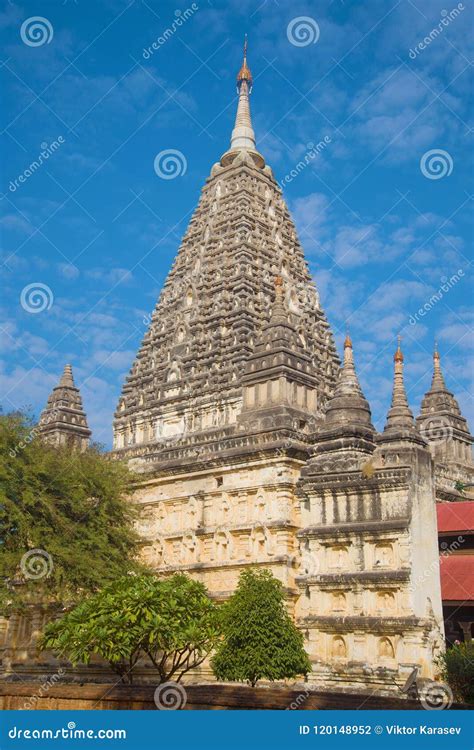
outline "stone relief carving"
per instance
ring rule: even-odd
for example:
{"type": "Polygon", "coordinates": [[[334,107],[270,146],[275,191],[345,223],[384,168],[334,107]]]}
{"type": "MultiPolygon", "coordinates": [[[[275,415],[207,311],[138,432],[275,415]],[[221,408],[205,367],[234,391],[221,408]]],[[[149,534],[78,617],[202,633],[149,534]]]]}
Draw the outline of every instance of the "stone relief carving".
{"type": "Polygon", "coordinates": [[[395,656],[394,648],[390,639],[385,637],[379,639],[378,653],[380,657],[393,659],[395,656]]]}
{"type": "Polygon", "coordinates": [[[214,548],[213,561],[226,561],[230,560],[233,554],[233,543],[231,534],[226,530],[218,530],[214,536],[214,548]]]}
{"type": "Polygon", "coordinates": [[[198,561],[199,553],[199,541],[194,533],[189,533],[184,536],[182,540],[181,555],[181,559],[182,563],[193,563],[198,561]]]}
{"type": "Polygon", "coordinates": [[[345,659],[347,656],[347,648],[346,643],[343,637],[339,636],[335,636],[332,640],[331,650],[331,654],[334,659],[345,659]]]}

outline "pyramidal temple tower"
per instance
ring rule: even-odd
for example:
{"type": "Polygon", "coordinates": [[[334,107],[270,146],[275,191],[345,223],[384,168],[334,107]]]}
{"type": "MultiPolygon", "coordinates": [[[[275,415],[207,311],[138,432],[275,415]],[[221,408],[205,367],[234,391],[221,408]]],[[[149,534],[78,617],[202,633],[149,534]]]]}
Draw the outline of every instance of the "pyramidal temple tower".
{"type": "MultiPolygon", "coordinates": [[[[351,339],[346,337],[342,367],[287,206],[271,170],[257,148],[250,113],[251,73],[245,56],[237,78],[238,105],[229,148],[213,166],[154,311],[150,325],[122,391],[114,422],[114,456],[127,459],[140,476],[134,499],[140,509],[139,531],[143,540],[143,558],[158,572],[186,571],[204,583],[216,600],[224,600],[235,590],[240,572],[250,565],[270,569],[285,586],[289,609],[303,633],[313,667],[308,683],[347,689],[397,690],[416,666],[425,678],[435,674],[434,660],[443,644],[443,630],[436,526],[434,457],[407,404],[400,343],[395,354],[393,399],[385,431],[378,436],[372,423],[370,408],[359,383],[351,339]]],[[[437,378],[435,396],[427,395],[444,416],[448,408],[454,435],[464,441],[463,425],[437,378]]],[[[210,677],[209,666],[199,676],[210,677]]]]}
{"type": "Polygon", "coordinates": [[[418,428],[428,444],[436,462],[436,477],[443,499],[449,499],[452,494],[450,490],[457,480],[472,484],[474,480],[474,469],[472,459],[472,447],[473,439],[466,420],[462,415],[458,402],[451,391],[447,388],[441,368],[440,355],[436,346],[433,356],[433,374],[430,388],[423,398],[419,415],[416,420],[418,428]]]}
{"type": "Polygon", "coordinates": [[[75,384],[71,365],[67,364],[57,386],[53,390],[49,396],[47,404],[40,417],[38,426],[39,432],[46,441],[59,446],[63,445],[81,450],[87,449],[91,434],[83,407],[80,391],[75,384]]]}
{"type": "Polygon", "coordinates": [[[235,428],[242,409],[242,382],[247,362],[269,317],[275,293],[275,279],[281,277],[286,314],[305,350],[315,383],[311,413],[321,415],[325,401],[332,392],[339,363],[331,333],[309,273],[293,222],[272,171],[257,150],[250,114],[249,96],[252,86],[252,77],[245,58],[236,82],[239,94],[236,118],[229,149],[213,167],[152,317],[152,321],[123,390],[115,418],[115,448],[152,453],[176,439],[213,429],[235,428]]]}

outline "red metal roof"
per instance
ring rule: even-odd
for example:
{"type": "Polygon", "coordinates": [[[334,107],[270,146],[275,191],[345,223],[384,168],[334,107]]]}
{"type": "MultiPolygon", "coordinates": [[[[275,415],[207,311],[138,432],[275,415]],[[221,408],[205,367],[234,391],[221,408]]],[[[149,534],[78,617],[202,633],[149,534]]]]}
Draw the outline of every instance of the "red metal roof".
{"type": "Polygon", "coordinates": [[[474,601],[474,555],[445,554],[441,554],[440,558],[442,601],[474,601]]]}
{"type": "Polygon", "coordinates": [[[471,501],[437,503],[438,532],[456,532],[469,531],[473,534],[474,528],[474,500],[471,501]]]}

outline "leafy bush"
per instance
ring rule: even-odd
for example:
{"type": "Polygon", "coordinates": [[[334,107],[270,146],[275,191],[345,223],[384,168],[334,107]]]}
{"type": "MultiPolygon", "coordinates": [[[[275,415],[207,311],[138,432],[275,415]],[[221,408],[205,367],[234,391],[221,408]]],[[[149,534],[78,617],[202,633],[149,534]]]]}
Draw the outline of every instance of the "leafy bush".
{"type": "Polygon", "coordinates": [[[23,413],[0,415],[0,611],[4,614],[26,602],[73,603],[130,570],[140,570],[135,558],[139,540],[133,529],[134,507],[129,498],[134,478],[125,465],[108,457],[97,446],[81,452],[49,445],[39,438],[35,424],[23,413]]]}
{"type": "Polygon", "coordinates": [[[303,635],[297,628],[286,611],[282,584],[267,570],[258,571],[248,570],[241,573],[237,589],[227,603],[223,605],[223,622],[224,638],[211,662],[216,677],[221,680],[240,681],[247,681],[253,686],[262,678],[273,681],[307,674],[311,669],[311,664],[303,646],[303,635]]]}
{"type": "Polygon", "coordinates": [[[178,683],[186,672],[200,665],[215,645],[220,634],[218,609],[208,596],[204,586],[183,574],[177,574],[167,579],[159,579],[151,575],[125,576],[107,588],[84,601],[61,619],[47,626],[39,648],[53,650],[57,655],[68,658],[74,665],[88,663],[94,653],[107,661],[123,682],[132,683],[134,669],[141,655],[147,655],[159,674],[161,683],[172,679],[178,683]]]}
{"type": "Polygon", "coordinates": [[[474,702],[474,640],[464,642],[457,642],[438,657],[437,664],[440,670],[442,678],[448,683],[452,690],[455,700],[462,702],[474,702]]]}

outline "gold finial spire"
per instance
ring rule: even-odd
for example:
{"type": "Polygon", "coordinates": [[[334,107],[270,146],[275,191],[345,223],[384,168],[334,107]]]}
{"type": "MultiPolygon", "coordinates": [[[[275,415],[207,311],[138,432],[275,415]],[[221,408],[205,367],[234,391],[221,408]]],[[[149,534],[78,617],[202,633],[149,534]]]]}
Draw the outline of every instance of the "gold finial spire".
{"type": "Polygon", "coordinates": [[[256,147],[255,134],[252,126],[249,96],[252,86],[252,76],[249,68],[247,64],[247,43],[245,39],[243,54],[243,62],[240,70],[237,76],[237,85],[238,99],[237,110],[234,127],[231,136],[230,150],[221,157],[221,165],[226,166],[234,161],[234,153],[243,151],[250,152],[253,162],[263,169],[265,162],[263,157],[259,154],[256,147]]]}
{"type": "Polygon", "coordinates": [[[403,358],[403,354],[401,350],[401,336],[402,335],[398,334],[397,339],[397,349],[394,355],[394,361],[397,362],[403,362],[404,356],[403,358]]]}
{"type": "Polygon", "coordinates": [[[349,333],[349,329],[347,325],[346,328],[346,334],[344,342],[344,348],[350,347],[351,349],[352,347],[352,341],[349,333]]]}
{"type": "Polygon", "coordinates": [[[249,90],[249,94],[252,87],[253,81],[251,72],[247,64],[247,34],[245,34],[244,46],[243,51],[243,62],[241,67],[237,76],[237,85],[239,89],[243,82],[243,81],[247,81],[249,90]]]}

